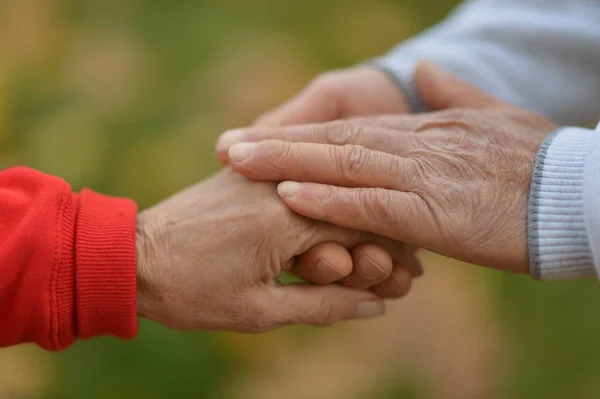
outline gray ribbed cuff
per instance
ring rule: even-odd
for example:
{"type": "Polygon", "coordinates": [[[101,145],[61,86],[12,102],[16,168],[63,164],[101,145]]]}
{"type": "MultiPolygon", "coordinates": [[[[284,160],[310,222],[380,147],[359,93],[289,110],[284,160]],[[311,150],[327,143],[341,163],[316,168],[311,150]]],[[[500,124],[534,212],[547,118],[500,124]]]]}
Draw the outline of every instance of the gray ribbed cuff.
{"type": "Polygon", "coordinates": [[[532,278],[543,280],[562,280],[596,276],[592,254],[586,229],[583,199],[583,185],[585,164],[592,144],[589,130],[574,128],[564,128],[546,138],[537,154],[530,193],[528,220],[529,259],[532,278]]]}
{"type": "Polygon", "coordinates": [[[403,94],[409,106],[413,113],[422,113],[431,111],[424,102],[416,87],[414,80],[414,67],[410,67],[404,68],[399,71],[393,70],[385,65],[379,58],[368,63],[368,65],[372,66],[378,69],[388,76],[403,94]]]}

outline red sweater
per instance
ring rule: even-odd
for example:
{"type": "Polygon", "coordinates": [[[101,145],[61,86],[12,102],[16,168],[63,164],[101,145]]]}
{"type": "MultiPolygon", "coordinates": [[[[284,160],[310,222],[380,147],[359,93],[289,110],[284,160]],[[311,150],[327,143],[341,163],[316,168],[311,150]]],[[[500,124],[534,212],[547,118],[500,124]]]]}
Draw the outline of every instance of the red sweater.
{"type": "Polygon", "coordinates": [[[108,197],[87,190],[75,195],[64,180],[23,167],[14,167],[0,172],[0,347],[33,341],[47,350],[61,350],[72,344],[78,336],[84,339],[100,335],[109,334],[124,338],[134,338],[137,328],[136,301],[136,256],[135,247],[136,205],[132,200],[108,197]]]}

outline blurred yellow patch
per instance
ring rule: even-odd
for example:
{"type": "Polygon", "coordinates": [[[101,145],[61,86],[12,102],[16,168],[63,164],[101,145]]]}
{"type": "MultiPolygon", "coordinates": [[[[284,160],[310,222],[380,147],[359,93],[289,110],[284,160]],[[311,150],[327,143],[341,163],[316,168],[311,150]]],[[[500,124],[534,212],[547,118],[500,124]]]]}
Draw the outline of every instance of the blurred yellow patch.
{"type": "Polygon", "coordinates": [[[94,108],[96,112],[103,114],[129,113],[143,96],[144,90],[151,82],[153,78],[151,63],[145,47],[140,39],[130,32],[92,31],[80,33],[70,49],[67,58],[67,65],[64,84],[66,90],[75,94],[79,102],[94,108]]]}
{"type": "Polygon", "coordinates": [[[64,42],[66,25],[61,23],[60,12],[61,2],[42,0],[1,0],[0,5],[0,56],[4,61],[11,72],[24,67],[38,67],[41,62],[50,58],[53,54],[64,42]]]}
{"type": "Polygon", "coordinates": [[[409,15],[398,2],[368,1],[370,2],[349,2],[343,7],[336,8],[329,17],[323,37],[336,54],[353,62],[383,54],[392,46],[409,37],[415,31],[410,21],[409,15]]]}
{"type": "Polygon", "coordinates": [[[143,198],[152,202],[156,202],[197,181],[201,175],[200,163],[202,158],[198,156],[198,151],[186,137],[176,132],[172,132],[160,136],[150,137],[128,148],[116,161],[119,175],[113,184],[119,194],[132,197],[136,199],[143,198]]]}
{"type": "MultiPolygon", "coordinates": [[[[222,51],[211,62],[207,69],[199,71],[199,87],[209,87],[208,92],[218,96],[218,106],[221,111],[240,117],[249,122],[262,113],[294,94],[312,77],[314,66],[306,50],[294,37],[282,31],[256,31],[250,34],[237,36],[235,42],[223,47],[222,51]]],[[[199,95],[207,95],[204,90],[199,95]]]]}
{"type": "Polygon", "coordinates": [[[276,330],[267,333],[255,335],[250,334],[228,333],[222,333],[217,336],[223,352],[227,354],[229,357],[245,364],[249,364],[257,366],[264,364],[279,350],[281,345],[286,342],[286,330],[276,330]]]}
{"type": "Polygon", "coordinates": [[[26,146],[24,157],[28,165],[63,178],[75,186],[88,185],[102,168],[108,146],[108,138],[99,128],[97,120],[79,109],[72,109],[56,115],[38,126],[27,137],[28,142],[26,146]]]}
{"type": "Polygon", "coordinates": [[[6,135],[10,121],[9,120],[10,111],[9,110],[9,95],[7,91],[6,84],[6,77],[5,70],[0,62],[0,140],[6,135]]]}
{"type": "Polygon", "coordinates": [[[41,395],[50,384],[52,380],[55,376],[55,372],[50,355],[44,352],[40,349],[32,346],[20,346],[22,347],[4,348],[0,349],[0,399],[20,397],[35,397],[41,395]],[[14,394],[19,396],[2,396],[8,394],[14,394]]]}

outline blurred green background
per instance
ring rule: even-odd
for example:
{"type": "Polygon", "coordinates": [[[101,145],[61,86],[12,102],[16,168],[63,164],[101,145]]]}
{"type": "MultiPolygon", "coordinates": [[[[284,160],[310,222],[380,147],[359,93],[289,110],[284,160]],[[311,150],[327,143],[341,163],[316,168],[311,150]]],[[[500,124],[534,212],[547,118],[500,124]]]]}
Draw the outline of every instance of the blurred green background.
{"type": "MultiPolygon", "coordinates": [[[[219,169],[212,149],[217,136],[222,130],[250,123],[257,116],[295,93],[320,71],[348,66],[378,54],[443,18],[457,1],[431,0],[314,0],[292,1],[262,0],[0,0],[0,166],[24,164],[64,177],[77,189],[86,186],[108,194],[133,197],[143,208],[219,169]]],[[[0,398],[10,393],[42,398],[203,398],[372,399],[465,398],[600,398],[600,314],[597,310],[600,292],[595,281],[543,285],[528,279],[470,267],[425,253],[426,276],[417,282],[413,295],[390,306],[387,317],[372,322],[352,323],[329,329],[292,328],[257,336],[171,332],[150,322],[142,322],[139,338],[131,343],[108,338],[79,343],[62,354],[47,354],[32,346],[0,350],[0,398]]]]}

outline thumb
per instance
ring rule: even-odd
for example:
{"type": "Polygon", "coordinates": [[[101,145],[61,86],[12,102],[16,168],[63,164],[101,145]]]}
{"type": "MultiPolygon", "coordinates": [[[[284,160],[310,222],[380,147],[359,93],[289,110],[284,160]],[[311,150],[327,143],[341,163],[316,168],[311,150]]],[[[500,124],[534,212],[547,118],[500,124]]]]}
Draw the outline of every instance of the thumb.
{"type": "Polygon", "coordinates": [[[318,85],[306,89],[295,97],[271,111],[258,118],[254,123],[255,126],[279,126],[327,122],[331,120],[338,119],[341,115],[339,99],[335,96],[333,92],[324,87],[318,85]]]}
{"type": "Polygon", "coordinates": [[[314,286],[302,284],[293,284],[284,286],[265,285],[265,296],[261,302],[263,306],[267,309],[266,316],[277,325],[292,324],[325,325],[332,325],[344,320],[360,318],[371,318],[384,314],[385,308],[383,301],[370,291],[355,290],[338,285],[314,286]]]}
{"type": "Polygon", "coordinates": [[[433,110],[442,110],[452,108],[486,108],[501,105],[502,102],[470,84],[457,78],[435,64],[431,62],[426,61],[417,65],[415,73],[415,82],[417,89],[426,105],[433,110]]]}

